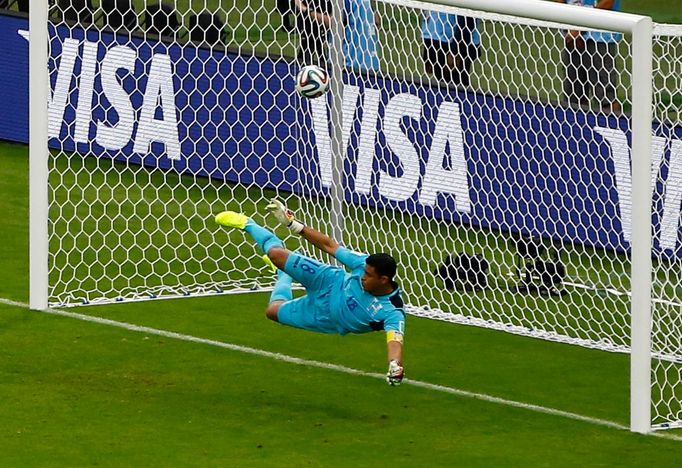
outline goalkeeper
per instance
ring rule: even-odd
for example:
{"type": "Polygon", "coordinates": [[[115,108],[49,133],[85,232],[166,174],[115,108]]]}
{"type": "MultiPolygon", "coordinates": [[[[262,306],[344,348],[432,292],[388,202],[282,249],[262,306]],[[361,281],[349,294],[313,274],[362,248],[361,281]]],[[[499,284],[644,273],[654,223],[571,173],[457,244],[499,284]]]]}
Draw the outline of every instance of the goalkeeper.
{"type": "Polygon", "coordinates": [[[216,223],[223,226],[240,229],[249,234],[278,270],[278,277],[265,312],[268,318],[285,325],[323,333],[361,333],[384,330],[387,338],[388,367],[387,382],[391,385],[399,385],[403,379],[402,354],[405,315],[399,287],[393,280],[397,268],[395,260],[390,255],[382,253],[369,255],[357,253],[339,245],[335,240],[295,219],[294,213],[278,200],[274,198],[268,208],[277,220],[292,232],[300,235],[322,251],[332,255],[351,272],[284,249],[283,243],[275,234],[256,223],[244,214],[230,211],[221,212],[215,218],[216,223]],[[295,300],[292,295],[292,283],[294,279],[305,287],[307,294],[295,300]]]}

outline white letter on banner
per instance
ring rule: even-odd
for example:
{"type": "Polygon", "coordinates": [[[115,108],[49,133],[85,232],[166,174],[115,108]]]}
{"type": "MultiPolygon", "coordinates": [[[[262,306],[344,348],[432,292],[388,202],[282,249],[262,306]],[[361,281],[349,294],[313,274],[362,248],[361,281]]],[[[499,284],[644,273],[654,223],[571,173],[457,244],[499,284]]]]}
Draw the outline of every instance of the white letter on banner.
{"type": "MultiPolygon", "coordinates": [[[[332,177],[331,160],[332,162],[331,145],[331,140],[329,130],[329,120],[327,112],[327,99],[323,97],[317,99],[313,99],[309,101],[312,111],[313,131],[315,136],[320,172],[321,182],[323,186],[328,187],[331,185],[332,177]]],[[[350,131],[352,124],[359,92],[359,88],[355,86],[346,85],[343,90],[342,129],[342,158],[344,161],[350,135],[350,131]]]]}
{"type": "Polygon", "coordinates": [[[435,205],[438,193],[452,193],[455,197],[457,211],[469,213],[471,209],[467,165],[464,155],[463,133],[460,118],[460,108],[457,103],[443,102],[440,107],[421,190],[419,200],[423,205],[435,205]],[[450,170],[444,168],[444,160],[446,153],[446,146],[449,142],[451,166],[450,170]]]}
{"type": "Polygon", "coordinates": [[[74,77],[74,69],[79,47],[80,41],[70,38],[65,40],[63,45],[55,88],[51,99],[48,104],[48,134],[50,138],[59,137],[64,118],[65,107],[71,90],[71,82],[74,77]]]}
{"type": "Polygon", "coordinates": [[[402,163],[403,175],[396,178],[382,171],[379,177],[379,194],[393,201],[404,201],[408,199],[414,194],[418,187],[420,173],[419,156],[413,144],[402,130],[400,124],[404,116],[420,121],[422,102],[418,97],[407,93],[397,95],[390,99],[385,108],[384,123],[384,135],[388,146],[402,163]]]}
{"type": "Polygon", "coordinates": [[[88,41],[84,41],[83,46],[83,52],[80,78],[79,83],[78,105],[77,106],[74,139],[76,143],[85,143],[89,142],[89,127],[92,120],[92,100],[94,88],[95,75],[98,47],[97,43],[88,41]]]}
{"type": "MultiPolygon", "coordinates": [[[[48,134],[49,138],[59,137],[64,118],[64,114],[67,100],[69,96],[71,80],[74,76],[74,69],[80,43],[81,42],[75,39],[68,38],[64,42],[62,49],[55,88],[53,93],[49,99],[48,106],[48,134]]],[[[23,30],[18,30],[17,33],[25,40],[30,43],[29,31],[23,30]]]]}
{"type": "Polygon", "coordinates": [[[660,247],[663,249],[674,249],[676,245],[678,237],[678,228],[680,224],[682,195],[682,140],[673,140],[672,144],[670,161],[667,180],[665,184],[665,196],[661,221],[660,247]]]}
{"type": "Polygon", "coordinates": [[[129,96],[124,89],[117,76],[117,70],[122,69],[133,72],[135,65],[136,55],[133,50],[125,46],[115,46],[108,50],[101,64],[101,83],[104,94],[118,115],[118,122],[112,126],[103,121],[98,122],[95,140],[98,144],[109,150],[119,150],[128,144],[133,133],[135,114],[129,96]]]}
{"type": "Polygon", "coordinates": [[[151,142],[160,142],[165,144],[168,159],[177,160],[181,159],[181,150],[179,140],[172,70],[170,56],[163,54],[154,54],[151,65],[137,131],[133,151],[140,154],[145,154],[149,151],[151,142]],[[162,114],[162,120],[155,119],[156,107],[161,106],[162,114]]]}
{"type": "MultiPolygon", "coordinates": [[[[595,127],[593,131],[603,137],[610,147],[615,171],[616,188],[618,195],[621,220],[621,224],[623,231],[623,239],[629,242],[631,238],[631,189],[632,181],[631,177],[630,150],[625,133],[618,129],[613,129],[601,127],[595,127]]],[[[652,139],[652,154],[650,178],[650,187],[652,191],[654,189],[660,165],[665,147],[665,138],[653,136],[652,139]]]]}
{"type": "Polygon", "coordinates": [[[372,167],[376,149],[376,126],[381,95],[380,91],[368,88],[365,88],[363,103],[363,114],[361,126],[361,130],[358,147],[357,164],[354,189],[357,193],[368,194],[371,189],[371,185],[372,167]]]}

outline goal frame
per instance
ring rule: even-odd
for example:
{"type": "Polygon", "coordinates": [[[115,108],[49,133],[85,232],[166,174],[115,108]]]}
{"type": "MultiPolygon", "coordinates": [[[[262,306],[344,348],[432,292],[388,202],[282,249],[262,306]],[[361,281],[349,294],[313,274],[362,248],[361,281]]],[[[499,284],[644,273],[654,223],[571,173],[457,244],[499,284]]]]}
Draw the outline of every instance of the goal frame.
{"type": "MultiPolygon", "coordinates": [[[[428,0],[432,3],[474,10],[570,24],[593,29],[604,29],[623,33],[631,37],[632,49],[632,204],[632,219],[652,220],[652,196],[649,177],[652,145],[652,35],[653,23],[651,17],[574,7],[547,1],[521,0],[510,2],[503,0],[428,0]]],[[[29,15],[29,84],[30,88],[29,107],[29,206],[30,308],[37,310],[48,309],[48,160],[50,153],[48,147],[48,98],[50,92],[48,70],[48,0],[33,0],[29,15]]],[[[652,238],[650,222],[633,223],[631,242],[631,326],[630,427],[632,431],[642,433],[651,431],[651,348],[652,238]]],[[[343,165],[340,140],[340,105],[342,101],[340,40],[336,40],[332,56],[332,82],[336,112],[331,115],[333,131],[332,158],[336,183],[332,187],[333,206],[341,208],[341,192],[337,185],[343,165]]],[[[332,217],[334,236],[341,236],[342,213],[338,212],[332,217]]],[[[342,32],[340,21],[333,21],[333,34],[340,39],[342,32]]],[[[334,4],[337,8],[343,3],[338,0],[334,4]]]]}

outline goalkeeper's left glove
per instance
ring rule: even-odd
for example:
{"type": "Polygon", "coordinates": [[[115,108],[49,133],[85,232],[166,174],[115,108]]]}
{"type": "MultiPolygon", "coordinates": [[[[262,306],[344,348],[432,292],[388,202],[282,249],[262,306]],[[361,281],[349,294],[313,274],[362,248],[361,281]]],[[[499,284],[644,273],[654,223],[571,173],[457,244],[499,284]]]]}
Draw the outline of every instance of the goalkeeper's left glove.
{"type": "Polygon", "coordinates": [[[404,370],[402,366],[395,360],[390,360],[388,370],[386,377],[387,383],[392,386],[396,386],[400,385],[403,379],[404,375],[404,370]]]}
{"type": "Polygon", "coordinates": [[[266,207],[277,220],[281,224],[296,234],[300,234],[304,227],[302,223],[296,220],[293,211],[288,209],[284,204],[276,198],[272,198],[270,204],[266,207]]]}

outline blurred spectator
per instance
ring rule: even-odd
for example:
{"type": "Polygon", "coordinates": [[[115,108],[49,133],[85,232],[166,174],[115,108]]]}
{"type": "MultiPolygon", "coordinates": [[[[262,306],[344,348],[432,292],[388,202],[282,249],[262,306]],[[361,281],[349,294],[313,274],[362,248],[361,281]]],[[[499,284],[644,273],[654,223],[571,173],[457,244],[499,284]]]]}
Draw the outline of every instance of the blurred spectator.
{"type": "Polygon", "coordinates": [[[345,20],[345,37],[343,45],[343,51],[347,67],[358,70],[366,70],[377,71],[379,68],[379,60],[377,52],[377,38],[376,25],[380,24],[380,17],[373,12],[370,0],[345,0],[344,12],[345,20]]]}
{"type": "Polygon", "coordinates": [[[128,31],[135,31],[138,27],[137,15],[131,0],[101,0],[101,7],[104,12],[105,25],[114,30],[124,29],[128,31]]]}
{"type": "MultiPolygon", "coordinates": [[[[585,51],[585,44],[582,33],[577,30],[563,30],[562,33],[564,37],[564,48],[562,52],[562,61],[565,71],[563,84],[564,101],[571,106],[578,106],[589,107],[589,100],[587,90],[588,81],[587,78],[587,63],[585,51]]],[[[571,5],[584,6],[584,0],[556,0],[561,3],[566,3],[571,5]]]]}
{"type": "Polygon", "coordinates": [[[296,24],[296,29],[299,33],[299,48],[297,54],[297,60],[303,65],[315,64],[325,68],[327,60],[326,55],[326,40],[331,21],[331,0],[294,0],[296,24]]]}
{"type": "Polygon", "coordinates": [[[196,15],[190,16],[190,40],[195,43],[211,46],[217,45],[225,43],[225,24],[217,13],[212,13],[204,11],[196,15]]]}
{"type": "Polygon", "coordinates": [[[91,0],[58,0],[58,7],[62,14],[64,20],[70,21],[84,25],[93,23],[93,15],[94,9],[91,0]]]}
{"type": "Polygon", "coordinates": [[[282,26],[285,30],[290,32],[294,32],[296,28],[294,14],[294,6],[292,0],[276,0],[276,10],[280,13],[282,21],[282,26]]]}
{"type": "Polygon", "coordinates": [[[457,15],[433,11],[425,12],[425,17],[422,23],[423,57],[426,72],[433,75],[439,80],[450,81],[452,75],[451,71],[454,66],[454,41],[457,15]]]}
{"type": "Polygon", "coordinates": [[[18,6],[18,10],[21,12],[28,13],[29,11],[29,0],[18,0],[17,2],[18,6]]]}
{"type": "MultiPolygon", "coordinates": [[[[379,65],[377,51],[376,24],[380,24],[380,17],[373,12],[370,0],[345,0],[343,17],[344,25],[344,37],[342,47],[346,67],[358,70],[379,70],[379,65]]],[[[317,64],[323,67],[327,60],[326,53],[326,39],[331,39],[330,33],[332,8],[330,0],[294,0],[297,20],[297,28],[301,34],[298,60],[304,64],[317,64]]]]}
{"type": "MultiPolygon", "coordinates": [[[[610,112],[618,112],[622,109],[616,95],[616,80],[615,59],[617,55],[618,43],[623,35],[619,33],[592,31],[569,31],[565,33],[565,47],[561,57],[565,68],[564,87],[564,98],[568,104],[585,106],[589,107],[592,95],[597,99],[603,111],[610,112]]],[[[586,7],[619,11],[621,0],[557,0],[558,2],[571,4],[586,7]]]]}
{"type": "Polygon", "coordinates": [[[423,55],[426,72],[433,75],[437,79],[459,86],[469,86],[471,67],[480,54],[480,43],[479,22],[475,18],[432,11],[427,13],[422,23],[423,55]]]}
{"type": "MultiPolygon", "coordinates": [[[[588,70],[587,82],[593,85],[593,94],[599,102],[603,111],[618,112],[622,109],[616,95],[616,82],[617,76],[615,68],[615,61],[618,51],[618,43],[622,38],[622,34],[605,32],[587,31],[584,35],[586,50],[590,60],[590,66],[588,70]]],[[[609,10],[620,11],[621,0],[585,0],[586,4],[593,3],[595,8],[609,10]]]]}
{"type": "Polygon", "coordinates": [[[172,5],[160,2],[148,5],[145,14],[145,26],[148,33],[157,35],[161,38],[174,38],[180,27],[180,22],[177,13],[172,5]]]}

